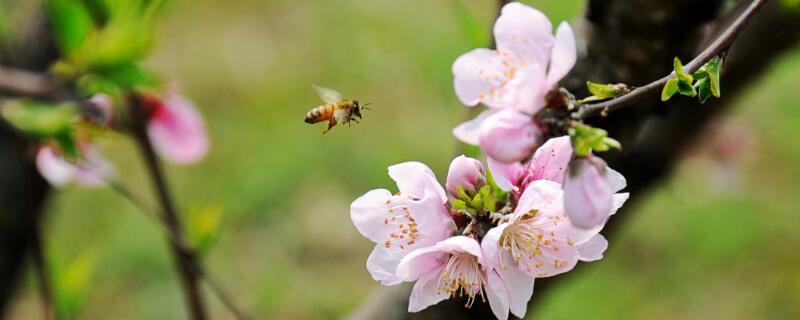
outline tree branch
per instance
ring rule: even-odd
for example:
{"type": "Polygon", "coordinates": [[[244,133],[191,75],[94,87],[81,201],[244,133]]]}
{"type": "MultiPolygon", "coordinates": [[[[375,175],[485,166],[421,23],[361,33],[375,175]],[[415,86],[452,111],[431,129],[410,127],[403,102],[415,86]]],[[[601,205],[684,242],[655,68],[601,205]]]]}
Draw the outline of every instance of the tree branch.
{"type": "MultiPolygon", "coordinates": [[[[133,137],[144,159],[146,167],[150,176],[159,201],[166,228],[171,237],[182,243],[184,238],[182,225],[173,201],[160,163],[146,132],[147,118],[135,97],[130,107],[130,112],[132,116],[132,131],[133,137]]],[[[193,265],[194,256],[184,250],[173,241],[169,242],[182,284],[190,315],[192,319],[201,320],[207,319],[207,310],[199,285],[199,275],[193,265]]]]}
{"type": "MultiPolygon", "coordinates": [[[[696,71],[706,63],[729,48],[737,36],[768,0],[753,0],[747,8],[704,50],[684,67],[683,71],[689,75],[696,71]]],[[[636,88],[628,93],[611,100],[599,103],[584,105],[571,116],[576,119],[583,119],[594,116],[600,115],[604,115],[611,111],[617,110],[636,102],[654,92],[661,90],[668,81],[676,76],[673,72],[668,75],[646,85],[636,88]]]]}

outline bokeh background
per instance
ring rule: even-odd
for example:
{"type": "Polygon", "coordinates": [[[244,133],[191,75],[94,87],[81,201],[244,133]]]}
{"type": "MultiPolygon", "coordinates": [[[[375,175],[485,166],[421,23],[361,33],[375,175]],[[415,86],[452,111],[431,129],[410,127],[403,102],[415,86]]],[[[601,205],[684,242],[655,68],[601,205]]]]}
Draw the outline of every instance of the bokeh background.
{"type": "MultiPolygon", "coordinates": [[[[363,266],[372,246],[349,221],[349,202],[372,188],[395,188],[386,174],[386,166],[411,159],[425,162],[443,181],[450,160],[459,148],[449,131],[467,115],[453,94],[450,63],[475,45],[459,24],[455,3],[462,3],[486,23],[485,38],[495,14],[495,1],[389,1],[195,0],[174,2],[163,19],[156,47],[147,65],[173,79],[206,115],[214,149],[203,163],[188,167],[168,167],[169,177],[183,212],[214,205],[224,209],[222,235],[206,258],[209,268],[228,288],[237,301],[262,319],[337,319],[349,315],[378,286],[363,266]],[[320,127],[301,122],[307,110],[320,103],[311,83],[336,88],[346,96],[375,103],[359,126],[338,127],[323,137],[320,127]]],[[[672,177],[625,214],[633,215],[614,237],[604,260],[582,267],[581,273],[558,282],[546,295],[533,297],[536,309],[528,318],[567,319],[674,318],[779,319],[800,318],[800,236],[798,218],[800,203],[800,90],[800,50],[794,50],[778,61],[692,149],[672,177]]],[[[46,226],[47,255],[57,264],[87,254],[95,262],[80,319],[180,319],[185,317],[180,289],[163,235],[154,223],[112,190],[71,187],[60,191],[50,202],[46,226]]],[[[133,188],[150,197],[139,159],[127,138],[115,136],[104,150],[133,188]]],[[[41,310],[33,276],[28,275],[23,289],[5,315],[10,319],[39,319],[41,310]]],[[[578,0],[525,0],[545,12],[556,23],[579,15],[585,2],[578,0]]],[[[209,295],[214,315],[230,318],[223,307],[209,295]]]]}

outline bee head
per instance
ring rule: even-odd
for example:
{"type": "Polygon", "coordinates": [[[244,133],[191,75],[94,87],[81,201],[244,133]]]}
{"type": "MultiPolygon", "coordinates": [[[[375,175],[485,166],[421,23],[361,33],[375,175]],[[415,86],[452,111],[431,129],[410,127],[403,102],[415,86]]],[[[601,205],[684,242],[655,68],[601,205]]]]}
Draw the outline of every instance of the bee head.
{"type": "Polygon", "coordinates": [[[361,110],[362,108],[357,100],[353,100],[353,106],[354,104],[353,111],[352,111],[354,116],[360,118],[362,118],[361,110]]]}

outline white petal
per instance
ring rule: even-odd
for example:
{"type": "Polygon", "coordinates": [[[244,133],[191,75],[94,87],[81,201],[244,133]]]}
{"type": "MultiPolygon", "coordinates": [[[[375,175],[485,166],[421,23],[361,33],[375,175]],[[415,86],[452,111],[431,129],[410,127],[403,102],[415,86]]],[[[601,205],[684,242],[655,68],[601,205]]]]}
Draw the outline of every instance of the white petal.
{"type": "Polygon", "coordinates": [[[367,260],[366,265],[368,270],[374,279],[384,285],[389,286],[401,283],[403,279],[397,276],[396,273],[397,266],[402,258],[402,256],[396,251],[387,250],[382,244],[377,244],[367,260]]]}
{"type": "Polygon", "coordinates": [[[555,42],[551,52],[550,66],[547,75],[547,87],[552,88],[565,76],[566,76],[576,63],[576,45],[574,33],[568,23],[562,22],[559,26],[556,33],[555,42]]]}
{"type": "Polygon", "coordinates": [[[498,187],[505,191],[508,191],[516,187],[516,185],[523,172],[523,168],[522,164],[518,162],[506,163],[492,159],[490,156],[487,160],[487,164],[494,180],[498,187]]]}
{"type": "Polygon", "coordinates": [[[417,312],[446,299],[449,297],[448,292],[437,290],[438,278],[441,272],[441,266],[440,268],[433,270],[422,275],[413,287],[409,300],[408,312],[417,312]]]}
{"type": "Polygon", "coordinates": [[[495,316],[500,320],[505,320],[508,318],[509,310],[509,293],[504,282],[496,272],[492,271],[487,271],[487,285],[485,289],[490,306],[495,316]]]}
{"type": "Polygon", "coordinates": [[[626,201],[629,197],[629,193],[625,192],[627,193],[618,193],[613,195],[612,198],[613,202],[612,209],[609,215],[614,215],[618,210],[626,201]]]}
{"type": "Polygon", "coordinates": [[[502,51],[513,53],[520,61],[528,61],[538,63],[543,66],[547,65],[549,57],[549,51],[553,44],[554,40],[552,33],[552,26],[548,18],[541,11],[526,5],[516,2],[512,2],[503,7],[501,13],[494,26],[494,33],[498,49],[502,51]]]}
{"type": "Polygon", "coordinates": [[[445,191],[438,182],[434,174],[429,167],[422,163],[413,161],[393,165],[388,168],[389,175],[397,184],[398,188],[401,193],[406,193],[414,195],[419,199],[428,191],[434,192],[439,196],[443,203],[447,202],[447,197],[445,191]]]}
{"type": "Polygon", "coordinates": [[[594,261],[602,259],[604,253],[608,246],[608,242],[601,234],[595,234],[591,239],[584,243],[576,246],[579,254],[579,259],[583,261],[594,261]]]}
{"type": "Polygon", "coordinates": [[[611,167],[606,167],[606,178],[613,192],[618,192],[626,187],[626,180],[622,174],[610,168],[611,167]]]}
{"type": "Polygon", "coordinates": [[[453,133],[456,138],[465,143],[473,145],[478,145],[479,143],[480,129],[483,124],[490,116],[499,111],[498,109],[491,109],[483,112],[473,119],[462,123],[453,129],[453,133]]]}
{"type": "Polygon", "coordinates": [[[510,253],[504,249],[500,254],[502,261],[502,267],[495,269],[504,281],[509,292],[510,300],[510,312],[520,318],[524,318],[527,310],[528,301],[532,298],[535,278],[529,276],[520,270],[510,253]]]}

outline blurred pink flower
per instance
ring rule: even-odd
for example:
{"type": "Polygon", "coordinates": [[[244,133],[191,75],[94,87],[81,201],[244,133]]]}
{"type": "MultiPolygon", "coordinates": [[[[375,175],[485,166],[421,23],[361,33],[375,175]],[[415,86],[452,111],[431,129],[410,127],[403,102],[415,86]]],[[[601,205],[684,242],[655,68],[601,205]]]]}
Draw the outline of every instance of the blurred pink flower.
{"type": "Polygon", "coordinates": [[[475,239],[464,236],[453,236],[432,246],[415,250],[402,259],[397,268],[397,274],[406,281],[416,281],[409,300],[408,312],[417,312],[446,299],[455,296],[467,295],[468,299],[466,307],[470,307],[479,295],[487,298],[494,315],[499,319],[508,319],[510,298],[524,293],[511,291],[495,271],[487,268],[481,246],[475,239]]]}
{"type": "Polygon", "coordinates": [[[448,197],[429,168],[420,162],[406,162],[389,167],[389,175],[397,184],[400,193],[394,195],[386,189],[378,189],[370,191],[354,201],[351,205],[351,218],[355,226],[361,234],[377,244],[367,260],[367,267],[373,278],[385,285],[396,285],[404,280],[396,275],[397,265],[404,256],[416,249],[430,246],[451,236],[455,226],[445,205],[448,197]]]}
{"type": "Polygon", "coordinates": [[[551,138],[536,150],[531,160],[525,165],[518,163],[505,163],[496,161],[491,158],[486,161],[494,178],[499,187],[506,191],[513,190],[522,193],[527,185],[536,180],[548,180],[561,184],[564,180],[564,176],[573,152],[569,136],[563,136],[555,138],[551,138]]]}
{"type": "Polygon", "coordinates": [[[181,96],[173,95],[164,100],[152,99],[146,100],[151,108],[151,116],[147,128],[147,132],[156,152],[167,160],[179,164],[189,164],[197,162],[205,156],[209,149],[209,142],[203,117],[189,100],[181,96]]]}
{"type": "Polygon", "coordinates": [[[36,157],[36,166],[41,175],[52,185],[58,187],[64,186],[70,183],[75,183],[79,185],[90,187],[96,187],[105,185],[105,179],[110,175],[114,173],[113,167],[102,157],[93,145],[86,143],[79,144],[82,158],[71,161],[64,157],[52,147],[47,145],[42,146],[38,151],[36,157]]]}
{"type": "Polygon", "coordinates": [[[550,90],[554,89],[558,81],[566,75],[576,62],[576,46],[573,31],[566,22],[562,22],[553,37],[551,23],[543,13],[524,4],[513,2],[503,6],[501,14],[493,27],[498,50],[484,49],[476,49],[461,56],[453,64],[454,81],[456,94],[465,105],[472,106],[482,103],[492,108],[502,108],[515,110],[530,115],[534,114],[545,105],[545,97],[550,90]]]}
{"type": "Polygon", "coordinates": [[[466,157],[462,155],[453,160],[450,165],[447,177],[446,188],[449,194],[454,198],[458,198],[458,187],[461,186],[466,192],[471,193],[475,192],[486,183],[486,179],[483,166],[477,159],[466,157]]]}
{"type": "Polygon", "coordinates": [[[602,159],[594,156],[583,158],[577,158],[570,163],[569,172],[564,183],[565,201],[566,212],[573,224],[582,228],[593,228],[604,223],[628,198],[628,193],[614,194],[626,186],[625,178],[619,173],[608,167],[602,159]]]}

